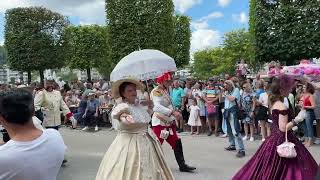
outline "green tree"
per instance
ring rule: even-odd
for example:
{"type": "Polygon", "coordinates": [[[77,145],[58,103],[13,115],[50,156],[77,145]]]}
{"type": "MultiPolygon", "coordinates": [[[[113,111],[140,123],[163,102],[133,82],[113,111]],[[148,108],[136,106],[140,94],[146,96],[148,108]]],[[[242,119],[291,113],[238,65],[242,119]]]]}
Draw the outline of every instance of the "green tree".
{"type": "Polygon", "coordinates": [[[208,49],[200,51],[199,51],[194,54],[194,62],[193,67],[192,69],[196,77],[200,78],[201,79],[207,79],[215,75],[219,75],[225,73],[229,73],[234,72],[234,66],[231,62],[233,61],[230,57],[226,56],[227,52],[223,47],[217,47],[215,48],[208,49]]]}
{"type": "Polygon", "coordinates": [[[7,60],[10,68],[23,72],[28,72],[28,81],[30,84],[31,78],[31,71],[39,71],[41,80],[42,83],[44,78],[43,71],[46,69],[60,68],[64,65],[65,57],[65,30],[69,23],[69,21],[63,16],[42,7],[29,7],[27,8],[15,8],[6,11],[5,17],[6,21],[5,30],[5,45],[7,49],[8,56],[7,60]]]}
{"type": "Polygon", "coordinates": [[[255,69],[256,71],[259,67],[259,63],[254,59],[254,49],[253,40],[249,32],[244,29],[238,29],[240,30],[236,30],[226,33],[224,36],[224,40],[223,45],[225,53],[225,56],[231,60],[230,63],[232,63],[233,67],[235,68],[236,63],[242,59],[244,59],[250,66],[250,67],[255,69]]]}
{"type": "Polygon", "coordinates": [[[87,26],[72,26],[67,29],[68,47],[68,58],[67,62],[71,69],[75,69],[86,70],[87,74],[88,80],[91,81],[91,68],[99,67],[108,63],[107,60],[107,31],[105,26],[91,25],[87,26]]]}
{"type": "Polygon", "coordinates": [[[109,30],[108,44],[110,47],[110,53],[109,55],[112,63],[111,66],[114,67],[120,60],[122,58],[132,52],[141,49],[157,49],[173,57],[174,55],[174,20],[173,16],[174,8],[172,0],[134,0],[136,1],[128,0],[106,0],[107,23],[109,30]]]}
{"type": "Polygon", "coordinates": [[[174,15],[175,33],[174,39],[175,47],[174,55],[173,57],[175,61],[178,68],[180,68],[184,66],[189,64],[190,58],[190,42],[191,34],[190,23],[190,19],[188,16],[180,15],[176,15],[175,17],[174,15]]]}
{"type": "Polygon", "coordinates": [[[237,62],[243,59],[248,63],[253,70],[259,70],[259,63],[255,61],[254,56],[253,49],[253,45],[251,36],[249,32],[243,29],[233,31],[229,32],[224,35],[224,41],[221,47],[212,48],[196,52],[194,55],[194,59],[193,70],[196,76],[202,79],[205,79],[214,75],[219,75],[224,73],[228,73],[232,74],[235,73],[236,66],[237,62]]]}
{"type": "Polygon", "coordinates": [[[0,46],[0,66],[6,63],[7,55],[6,51],[4,47],[5,46],[0,46]]]}
{"type": "Polygon", "coordinates": [[[250,22],[250,29],[254,29],[254,43],[256,47],[256,60],[261,61],[279,60],[293,65],[297,59],[319,57],[320,51],[320,20],[320,1],[316,0],[300,1],[268,0],[270,1],[251,0],[251,3],[255,5],[251,7],[250,14],[254,20],[250,22]]]}

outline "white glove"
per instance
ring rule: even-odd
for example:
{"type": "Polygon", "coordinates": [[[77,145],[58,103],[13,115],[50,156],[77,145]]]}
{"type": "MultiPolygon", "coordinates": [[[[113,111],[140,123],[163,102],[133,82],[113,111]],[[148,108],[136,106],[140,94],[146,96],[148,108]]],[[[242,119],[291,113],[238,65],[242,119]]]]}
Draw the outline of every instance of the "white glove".
{"type": "Polygon", "coordinates": [[[71,116],[70,118],[70,122],[71,121],[73,126],[75,126],[77,124],[77,120],[73,117],[75,116],[71,116]]]}

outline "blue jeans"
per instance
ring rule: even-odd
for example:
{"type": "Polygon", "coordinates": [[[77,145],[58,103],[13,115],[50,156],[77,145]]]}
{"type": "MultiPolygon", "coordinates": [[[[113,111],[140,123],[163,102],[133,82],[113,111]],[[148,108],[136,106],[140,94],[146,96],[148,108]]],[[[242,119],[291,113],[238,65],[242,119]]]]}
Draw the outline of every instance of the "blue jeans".
{"type": "Polygon", "coordinates": [[[307,137],[312,138],[314,136],[313,127],[313,122],[315,119],[315,115],[313,110],[307,110],[306,113],[306,118],[304,122],[304,136],[307,137]]]}
{"type": "Polygon", "coordinates": [[[239,122],[237,118],[237,114],[235,110],[232,107],[226,114],[227,119],[226,120],[227,128],[227,132],[229,140],[230,147],[231,146],[235,146],[238,151],[244,151],[244,146],[243,141],[241,135],[239,131],[240,126],[239,122]]]}

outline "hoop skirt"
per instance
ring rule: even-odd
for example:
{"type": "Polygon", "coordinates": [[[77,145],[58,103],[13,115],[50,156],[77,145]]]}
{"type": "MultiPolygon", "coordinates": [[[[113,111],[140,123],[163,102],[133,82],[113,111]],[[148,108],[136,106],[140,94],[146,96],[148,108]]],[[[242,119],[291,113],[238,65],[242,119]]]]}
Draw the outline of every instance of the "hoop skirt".
{"type": "MultiPolygon", "coordinates": [[[[161,146],[153,132],[147,125],[151,118],[147,111],[138,106],[129,105],[129,111],[133,118],[136,122],[132,124],[125,124],[119,121],[119,131],[117,136],[106,153],[100,165],[98,172],[96,176],[96,180],[174,180],[172,173],[165,160],[161,146]]],[[[123,110],[122,105],[118,105],[114,110],[119,112],[123,110]]]]}
{"type": "Polygon", "coordinates": [[[297,157],[290,159],[286,158],[282,158],[278,155],[276,150],[277,146],[285,142],[285,132],[280,131],[278,122],[279,118],[279,114],[288,115],[288,110],[281,111],[279,110],[272,110],[272,120],[273,120],[271,132],[271,136],[267,138],[265,142],[260,146],[256,153],[236,174],[232,179],[235,180],[313,180],[316,175],[318,166],[316,162],[312,156],[306,148],[290,130],[288,133],[288,141],[295,144],[295,148],[297,153],[297,157]]]}

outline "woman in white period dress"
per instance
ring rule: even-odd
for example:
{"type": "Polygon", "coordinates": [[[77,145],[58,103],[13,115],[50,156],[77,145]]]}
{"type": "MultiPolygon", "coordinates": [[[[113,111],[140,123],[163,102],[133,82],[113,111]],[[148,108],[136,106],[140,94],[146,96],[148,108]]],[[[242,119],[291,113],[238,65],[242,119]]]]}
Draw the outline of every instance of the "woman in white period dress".
{"type": "Polygon", "coordinates": [[[114,83],[112,87],[113,98],[122,97],[123,103],[118,104],[114,109],[112,113],[113,114],[113,118],[119,120],[118,134],[106,153],[100,165],[96,178],[96,180],[175,180],[170,169],[165,161],[161,146],[153,132],[149,127],[149,123],[151,118],[147,111],[140,104],[136,103],[137,95],[136,89],[143,89],[143,85],[139,81],[132,79],[123,79],[114,83]]]}

